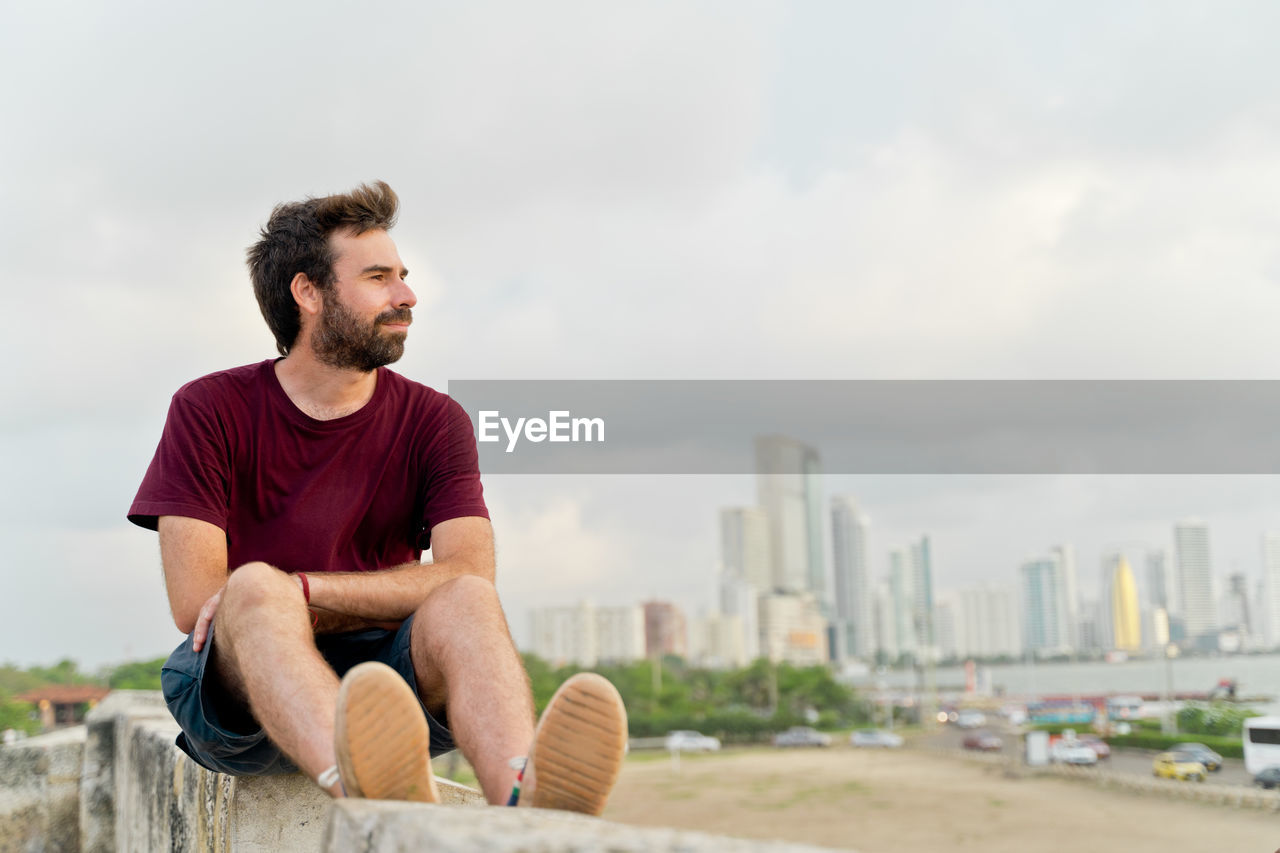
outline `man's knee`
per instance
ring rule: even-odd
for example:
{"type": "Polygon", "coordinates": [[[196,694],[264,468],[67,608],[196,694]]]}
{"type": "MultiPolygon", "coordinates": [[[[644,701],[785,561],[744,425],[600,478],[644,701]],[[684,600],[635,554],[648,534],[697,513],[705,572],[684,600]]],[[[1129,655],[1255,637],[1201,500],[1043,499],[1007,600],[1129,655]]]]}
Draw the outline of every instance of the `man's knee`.
{"type": "Polygon", "coordinates": [[[290,593],[290,588],[295,586],[291,578],[282,571],[262,562],[251,562],[239,567],[231,573],[228,579],[220,608],[238,609],[265,605],[283,598],[290,593]]]}
{"type": "Polygon", "coordinates": [[[473,575],[461,575],[442,584],[433,591],[418,609],[418,616],[428,622],[440,620],[452,621],[462,614],[473,615],[477,609],[492,609],[499,605],[495,585],[487,579],[473,575]]]}

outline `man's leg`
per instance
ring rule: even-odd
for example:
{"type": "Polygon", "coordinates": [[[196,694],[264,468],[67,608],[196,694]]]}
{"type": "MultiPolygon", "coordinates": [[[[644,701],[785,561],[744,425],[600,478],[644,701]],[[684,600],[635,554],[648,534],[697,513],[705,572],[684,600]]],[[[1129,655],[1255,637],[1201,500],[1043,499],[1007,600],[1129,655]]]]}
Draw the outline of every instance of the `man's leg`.
{"type": "MultiPolygon", "coordinates": [[[[232,572],[215,618],[213,660],[218,679],[238,699],[246,703],[269,737],[301,770],[313,779],[335,764],[334,719],[339,682],[335,673],[317,650],[303,594],[290,576],[264,563],[249,563],[232,572]]],[[[329,793],[340,794],[340,788],[334,784],[329,793]]]]}
{"type": "Polygon", "coordinates": [[[455,741],[474,768],[482,789],[491,804],[505,804],[519,772],[510,766],[510,759],[527,754],[534,735],[534,705],[528,679],[512,639],[493,584],[482,578],[464,575],[439,586],[417,611],[412,629],[412,652],[419,693],[428,710],[434,714],[444,708],[455,741]]]}

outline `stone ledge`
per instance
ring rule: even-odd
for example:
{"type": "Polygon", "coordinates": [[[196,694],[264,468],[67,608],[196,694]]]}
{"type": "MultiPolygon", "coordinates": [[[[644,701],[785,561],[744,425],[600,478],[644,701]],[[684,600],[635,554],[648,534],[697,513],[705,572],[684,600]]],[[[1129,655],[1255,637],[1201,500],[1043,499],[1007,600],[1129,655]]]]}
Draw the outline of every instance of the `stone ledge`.
{"type": "Polygon", "coordinates": [[[538,809],[495,807],[481,811],[448,806],[352,800],[334,803],[320,849],[325,853],[414,853],[430,850],[434,853],[556,853],[600,851],[611,853],[821,853],[832,849],[775,841],[747,840],[680,830],[635,827],[568,813],[538,809]]]}
{"type": "Polygon", "coordinates": [[[43,853],[47,851],[75,851],[80,849],[79,805],[81,769],[86,738],[86,727],[78,726],[0,747],[0,852],[43,853]]]}

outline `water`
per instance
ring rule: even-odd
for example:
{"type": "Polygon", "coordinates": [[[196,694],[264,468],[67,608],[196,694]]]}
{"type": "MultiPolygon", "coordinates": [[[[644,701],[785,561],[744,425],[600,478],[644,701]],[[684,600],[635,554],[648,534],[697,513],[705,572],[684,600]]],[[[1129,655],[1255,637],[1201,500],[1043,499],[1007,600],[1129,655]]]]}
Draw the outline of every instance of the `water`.
{"type": "MultiPolygon", "coordinates": [[[[1264,695],[1270,698],[1266,703],[1251,706],[1264,713],[1280,715],[1280,654],[1246,656],[1179,658],[1171,660],[1168,670],[1163,659],[1137,659],[1115,664],[1099,662],[1055,663],[1020,663],[977,667],[979,688],[988,684],[1008,695],[1031,697],[1042,695],[1149,693],[1163,694],[1167,686],[1167,673],[1171,670],[1173,692],[1209,692],[1223,679],[1236,679],[1238,697],[1264,695]]],[[[855,686],[874,689],[881,685],[890,688],[910,688],[918,684],[918,675],[909,671],[888,671],[881,675],[874,672],[855,680],[855,686]]],[[[965,675],[963,667],[944,667],[936,670],[935,680],[941,691],[948,692],[963,688],[965,675]]]]}

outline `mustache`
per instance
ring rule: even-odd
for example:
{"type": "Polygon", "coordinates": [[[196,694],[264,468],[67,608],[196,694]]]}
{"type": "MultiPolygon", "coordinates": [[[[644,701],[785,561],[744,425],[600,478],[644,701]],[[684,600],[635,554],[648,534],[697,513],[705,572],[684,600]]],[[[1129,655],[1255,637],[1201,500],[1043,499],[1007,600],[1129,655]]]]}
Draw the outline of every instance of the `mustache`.
{"type": "Polygon", "coordinates": [[[375,321],[378,324],[412,324],[412,312],[410,308],[388,310],[378,315],[375,321]]]}

